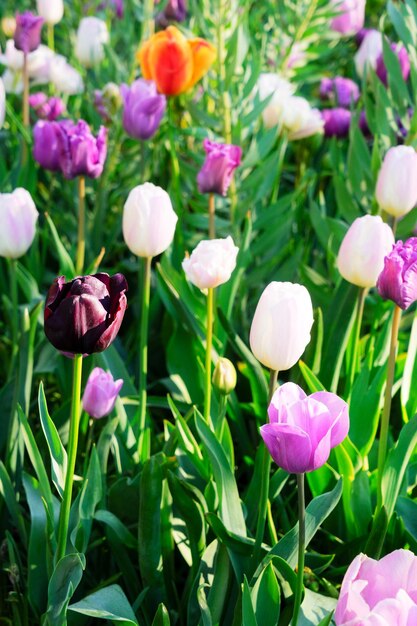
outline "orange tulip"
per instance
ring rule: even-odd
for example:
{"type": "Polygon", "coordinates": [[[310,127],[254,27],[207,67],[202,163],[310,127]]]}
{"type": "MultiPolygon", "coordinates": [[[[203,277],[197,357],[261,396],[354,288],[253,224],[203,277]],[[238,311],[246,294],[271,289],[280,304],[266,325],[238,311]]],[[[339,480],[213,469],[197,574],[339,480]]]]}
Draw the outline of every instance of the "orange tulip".
{"type": "Polygon", "coordinates": [[[217,56],[213,45],[201,38],[186,39],[182,33],[174,26],[169,26],[168,28],[155,34],[143,44],[136,56],[141,66],[143,78],[155,80],[158,91],[166,95],[177,95],[187,91],[204,76],[217,56]]]}

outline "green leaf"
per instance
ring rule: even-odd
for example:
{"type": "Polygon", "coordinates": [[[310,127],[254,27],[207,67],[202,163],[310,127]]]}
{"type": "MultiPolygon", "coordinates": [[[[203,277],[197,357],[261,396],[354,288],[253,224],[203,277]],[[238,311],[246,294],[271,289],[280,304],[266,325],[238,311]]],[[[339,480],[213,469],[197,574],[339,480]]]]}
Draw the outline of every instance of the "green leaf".
{"type": "Polygon", "coordinates": [[[80,601],[69,606],[68,610],[100,619],[105,619],[122,626],[139,626],[131,607],[123,591],[119,585],[111,585],[89,595],[80,601]]]}
{"type": "Polygon", "coordinates": [[[297,624],[297,626],[316,626],[324,620],[324,624],[330,624],[332,615],[336,605],[336,600],[332,598],[316,593],[307,588],[305,590],[305,594],[301,609],[301,614],[297,624]]]}
{"type": "Polygon", "coordinates": [[[92,450],[86,478],[85,478],[79,500],[78,510],[79,518],[79,522],[74,529],[71,539],[76,548],[81,552],[86,552],[92,527],[92,523],[96,507],[100,503],[102,496],[102,479],[98,454],[94,445],[92,450]]]}
{"type": "Polygon", "coordinates": [[[242,626],[259,626],[255,615],[254,607],[252,601],[250,588],[247,579],[245,575],[244,579],[242,597],[242,626]]]}
{"type": "Polygon", "coordinates": [[[137,540],[124,524],[119,520],[119,518],[109,511],[105,510],[97,510],[95,513],[94,518],[104,524],[105,524],[114,531],[115,534],[126,547],[134,549],[137,549],[137,540]]]}
{"type": "Polygon", "coordinates": [[[140,501],[138,527],[138,544],[139,566],[144,583],[150,586],[158,586],[161,581],[161,569],[162,565],[161,546],[161,513],[160,513],[162,498],[162,470],[159,461],[154,455],[145,464],[143,468],[140,484],[140,501]]]}
{"type": "Polygon", "coordinates": [[[54,423],[50,417],[45,397],[43,383],[41,382],[39,387],[38,400],[38,404],[42,428],[47,442],[51,460],[51,468],[52,480],[61,498],[63,497],[67,467],[67,454],[63,446],[54,423]]]}
{"type": "Polygon", "coordinates": [[[0,493],[6,504],[9,513],[14,525],[18,530],[20,539],[25,549],[27,545],[27,536],[23,512],[17,498],[17,494],[14,489],[9,475],[5,466],[0,459],[0,493]]]}
{"type": "Polygon", "coordinates": [[[159,606],[152,623],[152,626],[170,626],[170,621],[169,614],[164,604],[162,602],[159,606]]]}
{"type": "Polygon", "coordinates": [[[69,279],[75,276],[75,268],[72,259],[70,255],[67,251],[59,236],[58,232],[51,218],[48,213],[45,213],[45,218],[51,232],[52,238],[58,258],[59,264],[59,273],[65,275],[69,279]]]}
{"type": "Polygon", "coordinates": [[[84,555],[75,553],[64,556],[57,564],[50,580],[48,590],[48,610],[46,616],[48,626],[66,626],[66,615],[69,602],[80,582],[85,568],[85,559],[84,555]]]}
{"type": "Polygon", "coordinates": [[[272,562],[271,562],[263,570],[257,580],[251,592],[251,596],[255,611],[256,621],[263,626],[276,626],[280,613],[280,590],[277,579],[275,575],[272,562]]]}

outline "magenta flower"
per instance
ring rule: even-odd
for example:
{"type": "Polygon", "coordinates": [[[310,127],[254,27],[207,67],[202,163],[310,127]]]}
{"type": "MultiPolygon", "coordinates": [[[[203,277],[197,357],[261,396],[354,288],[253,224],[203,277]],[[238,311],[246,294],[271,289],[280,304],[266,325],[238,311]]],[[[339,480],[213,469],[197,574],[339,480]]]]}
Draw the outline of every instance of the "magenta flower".
{"type": "Polygon", "coordinates": [[[136,139],[146,140],[153,136],[158,129],[166,109],[166,98],[163,94],[158,94],[155,83],[151,80],[137,79],[129,88],[126,84],[121,85],[120,91],[124,102],[123,119],[123,125],[126,132],[132,137],[136,139]]]}
{"type": "Polygon", "coordinates": [[[323,78],[320,85],[320,97],[324,100],[333,101],[338,107],[350,108],[350,106],[358,101],[360,96],[360,91],[358,85],[353,80],[338,76],[332,79],[330,78],[323,78]]]}
{"type": "Polygon", "coordinates": [[[354,35],[362,29],[364,25],[366,0],[330,0],[335,9],[339,14],[334,18],[333,18],[330,27],[343,35],[354,35]]]}
{"type": "Polygon", "coordinates": [[[346,137],[349,133],[351,118],[351,113],[349,110],[342,108],[335,108],[333,109],[327,109],[322,111],[321,114],[324,121],[324,134],[328,137],[335,136],[341,138],[346,137]]]}
{"type": "Polygon", "coordinates": [[[260,428],[261,435],[272,457],[278,466],[290,473],[301,473],[313,471],[325,464],[329,457],[331,449],[341,443],[348,434],[349,426],[348,405],[335,394],[327,392],[316,392],[308,397],[299,386],[293,383],[284,383],[274,394],[268,409],[269,423],[260,428]]]}
{"type": "Polygon", "coordinates": [[[102,173],[107,153],[107,129],[101,126],[97,138],[92,134],[89,126],[84,120],[79,120],[76,124],[72,122],[56,123],[59,129],[58,136],[58,141],[60,168],[65,178],[71,179],[77,176],[87,176],[91,178],[98,178],[102,173]]]}
{"type": "Polygon", "coordinates": [[[48,98],[48,96],[42,92],[38,92],[29,96],[29,104],[34,110],[38,118],[50,121],[54,121],[65,112],[65,104],[61,98],[55,97],[48,98]]]}
{"type": "Polygon", "coordinates": [[[165,7],[158,15],[156,19],[157,24],[162,28],[166,28],[173,21],[178,22],[182,22],[185,20],[187,13],[186,0],[168,0],[168,1],[165,7]]]}
{"type": "Polygon", "coordinates": [[[344,577],[334,617],[336,626],[411,626],[417,623],[417,558],[411,551],[400,549],[389,554],[377,561],[363,554],[358,555],[350,565],[344,577]]]}
{"type": "Polygon", "coordinates": [[[198,186],[200,193],[213,193],[225,196],[231,182],[234,171],[241,163],[242,150],[239,146],[217,143],[206,138],[202,144],[206,152],[206,158],[204,163],[197,176],[198,186]]]}
{"type": "Polygon", "coordinates": [[[14,35],[14,39],[15,47],[27,54],[35,50],[39,47],[41,39],[41,30],[44,21],[42,17],[35,15],[29,11],[22,13],[16,13],[16,29],[14,35]]]}
{"type": "MultiPolygon", "coordinates": [[[[402,75],[405,81],[408,79],[410,72],[410,62],[409,57],[407,51],[404,46],[400,43],[396,44],[391,44],[391,48],[397,56],[400,66],[402,75]]],[[[388,82],[387,73],[387,69],[385,65],[382,52],[378,58],[376,64],[376,73],[384,85],[387,86],[388,82]]]]}
{"type": "Polygon", "coordinates": [[[56,122],[38,121],[35,125],[33,130],[34,140],[33,155],[35,160],[44,168],[51,171],[60,171],[60,156],[58,141],[59,127],[56,122]]]}
{"type": "Polygon", "coordinates": [[[411,306],[417,299],[417,237],[412,237],[405,242],[399,241],[394,245],[392,251],[385,258],[384,263],[384,267],[378,278],[377,284],[377,288],[381,296],[385,299],[389,299],[395,302],[401,309],[405,310],[411,306]]]}
{"type": "Polygon", "coordinates": [[[123,380],[121,379],[115,381],[111,373],[108,373],[99,367],[95,367],[91,372],[86,385],[82,400],[83,408],[91,417],[98,419],[108,415],[113,409],[118,395],[123,385],[123,380]]]}

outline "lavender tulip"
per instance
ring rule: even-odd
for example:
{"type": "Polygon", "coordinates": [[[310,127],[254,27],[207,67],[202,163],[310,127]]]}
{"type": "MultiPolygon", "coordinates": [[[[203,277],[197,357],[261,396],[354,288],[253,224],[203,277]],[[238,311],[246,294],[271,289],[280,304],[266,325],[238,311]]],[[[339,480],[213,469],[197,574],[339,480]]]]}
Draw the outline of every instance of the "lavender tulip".
{"type": "Polygon", "coordinates": [[[241,147],[233,145],[217,143],[205,138],[203,145],[206,152],[206,158],[202,167],[197,176],[198,186],[200,193],[213,193],[225,196],[230,185],[234,171],[240,164],[242,152],[241,147]]]}
{"type": "Polygon", "coordinates": [[[44,21],[43,18],[35,15],[29,11],[20,14],[16,13],[16,29],[14,35],[14,40],[16,48],[27,54],[35,50],[39,47],[41,38],[41,29],[44,21]]]}
{"type": "Polygon", "coordinates": [[[33,156],[36,161],[44,168],[51,171],[60,171],[60,163],[58,139],[59,129],[58,124],[54,122],[44,121],[38,121],[35,125],[33,130],[34,138],[33,156]]]}
{"type": "Polygon", "coordinates": [[[333,109],[327,109],[322,111],[321,114],[324,121],[324,132],[325,136],[330,137],[335,136],[341,138],[346,137],[349,133],[351,118],[351,112],[343,108],[335,108],[333,109]]]}
{"type": "Polygon", "coordinates": [[[274,394],[270,405],[268,409],[269,423],[260,428],[261,435],[274,461],[287,472],[299,474],[312,471],[324,465],[329,457],[331,449],[340,444],[348,434],[349,424],[348,405],[335,394],[323,391],[307,396],[299,386],[293,383],[285,383],[274,394]]]}
{"type": "MultiPolygon", "coordinates": [[[[395,53],[398,59],[400,66],[402,75],[405,82],[408,78],[410,73],[410,62],[408,54],[406,48],[401,44],[391,44],[391,48],[395,53]]],[[[382,51],[376,62],[376,73],[384,85],[387,86],[388,82],[388,78],[387,69],[384,60],[382,51]]]]}
{"type": "Polygon", "coordinates": [[[168,1],[164,9],[158,15],[156,19],[157,24],[162,28],[166,28],[172,21],[181,22],[185,20],[187,13],[186,0],[168,0],[168,1]]]}
{"type": "Polygon", "coordinates": [[[365,8],[366,0],[331,0],[331,3],[339,13],[331,22],[331,28],[343,35],[353,35],[360,31],[364,27],[365,13],[365,8]]]}
{"type": "Polygon", "coordinates": [[[111,373],[108,373],[99,367],[95,367],[91,372],[86,385],[82,400],[83,408],[91,417],[98,419],[106,416],[113,410],[118,395],[123,385],[123,380],[119,379],[115,381],[111,373]]]}
{"type": "Polygon", "coordinates": [[[153,136],[158,129],[166,109],[166,98],[163,94],[158,94],[155,83],[150,80],[138,79],[129,87],[123,83],[120,90],[124,102],[123,119],[123,125],[126,132],[132,137],[136,139],[146,140],[153,136]]]}
{"type": "Polygon", "coordinates": [[[324,100],[333,101],[337,106],[345,108],[350,108],[351,105],[357,102],[360,96],[360,91],[358,85],[353,80],[338,76],[332,79],[330,78],[323,78],[320,87],[320,97],[324,100]]]}
{"type": "Polygon", "coordinates": [[[72,123],[58,123],[58,142],[60,166],[65,178],[71,179],[77,176],[87,176],[91,178],[98,178],[102,173],[107,153],[107,129],[101,126],[97,138],[92,134],[89,126],[85,121],[79,120],[76,124],[72,123]]]}
{"type": "Polygon", "coordinates": [[[378,278],[377,288],[382,298],[394,301],[401,309],[405,310],[411,306],[417,299],[417,237],[412,237],[404,243],[401,240],[397,242],[390,253],[384,258],[384,267],[378,278]]]}
{"type": "Polygon", "coordinates": [[[48,96],[42,92],[38,92],[29,96],[29,104],[31,108],[33,108],[38,118],[50,121],[54,121],[65,112],[66,109],[65,104],[61,98],[55,97],[48,98],[48,96]]]}

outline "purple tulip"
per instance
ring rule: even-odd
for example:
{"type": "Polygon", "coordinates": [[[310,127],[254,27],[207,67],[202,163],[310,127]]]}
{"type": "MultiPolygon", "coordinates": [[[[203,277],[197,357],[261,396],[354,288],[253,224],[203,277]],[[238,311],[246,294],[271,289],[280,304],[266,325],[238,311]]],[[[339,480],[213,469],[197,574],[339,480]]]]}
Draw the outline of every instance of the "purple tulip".
{"type": "Polygon", "coordinates": [[[401,309],[405,310],[411,306],[417,299],[417,237],[411,237],[404,243],[400,240],[394,245],[392,251],[385,258],[384,263],[384,267],[378,278],[377,287],[380,295],[385,299],[389,299],[395,302],[401,309]]]}
{"type": "Polygon", "coordinates": [[[173,21],[178,22],[182,22],[185,20],[187,13],[186,0],[168,0],[168,1],[164,9],[158,15],[156,19],[157,24],[162,28],[166,28],[173,21]]]}
{"type": "Polygon", "coordinates": [[[203,143],[206,154],[206,158],[202,167],[197,176],[198,186],[200,193],[213,193],[225,196],[231,182],[234,171],[241,163],[242,148],[231,144],[223,144],[211,141],[206,138],[203,143]]]}
{"type": "Polygon", "coordinates": [[[274,394],[268,409],[269,423],[260,428],[261,435],[272,457],[277,464],[289,473],[301,473],[313,471],[325,464],[329,457],[331,449],[341,443],[348,434],[349,426],[348,405],[335,394],[327,392],[317,392],[307,396],[299,386],[293,383],[285,383],[274,394]]]}
{"type": "Polygon", "coordinates": [[[362,133],[366,138],[370,138],[372,137],[372,133],[369,127],[365,112],[363,109],[360,114],[359,119],[358,126],[362,133]]]}
{"type": "Polygon", "coordinates": [[[60,166],[58,140],[58,124],[54,122],[42,121],[38,121],[35,125],[33,130],[34,138],[34,142],[33,155],[35,160],[44,168],[51,171],[60,171],[60,166]]]}
{"type": "Polygon", "coordinates": [[[121,325],[127,305],[126,291],[128,287],[125,277],[120,273],[113,276],[103,273],[93,275],[80,276],[69,282],[65,282],[64,275],[56,279],[47,293],[44,316],[44,327],[46,336],[55,348],[68,355],[77,354],[90,354],[103,351],[111,344],[117,335],[121,325]]]}
{"type": "Polygon", "coordinates": [[[320,87],[320,97],[324,100],[334,101],[337,106],[348,108],[353,104],[357,102],[360,96],[360,91],[358,85],[350,79],[338,76],[333,79],[329,78],[323,78],[320,87]]]}
{"type": "Polygon", "coordinates": [[[72,122],[68,123],[59,122],[57,125],[59,130],[58,135],[58,140],[60,167],[63,174],[67,179],[71,179],[77,176],[87,176],[91,178],[98,178],[102,173],[107,153],[107,129],[101,126],[97,138],[92,134],[89,126],[84,120],[79,120],[76,124],[72,122]]]}
{"type": "Polygon", "coordinates": [[[42,17],[35,15],[29,11],[22,13],[16,13],[16,29],[14,35],[14,39],[15,47],[27,54],[35,50],[39,47],[41,39],[41,29],[44,21],[42,17]]]}
{"type": "Polygon", "coordinates": [[[91,417],[98,419],[108,415],[113,410],[118,395],[123,385],[123,380],[121,379],[115,381],[111,373],[108,373],[99,367],[95,367],[91,372],[86,385],[82,400],[83,408],[91,417]]]}
{"type": "MultiPolygon", "coordinates": [[[[410,73],[410,62],[409,57],[407,51],[404,46],[400,43],[396,44],[391,44],[391,48],[397,56],[400,66],[402,75],[405,82],[408,78],[410,73]]],[[[378,58],[376,64],[376,73],[384,85],[387,86],[388,80],[387,69],[384,62],[383,53],[381,53],[378,58]]]]}
{"type": "Polygon", "coordinates": [[[327,109],[322,111],[321,114],[324,121],[324,132],[327,137],[335,136],[341,138],[346,137],[349,133],[351,118],[351,113],[349,110],[342,108],[335,108],[333,109],[327,109]]]}
{"type": "Polygon", "coordinates": [[[129,87],[123,84],[120,89],[124,104],[123,117],[123,125],[126,132],[132,137],[136,139],[146,140],[153,136],[158,129],[161,121],[166,109],[166,96],[157,93],[156,85],[153,81],[142,79],[138,79],[129,87]]]}
{"type": "Polygon", "coordinates": [[[55,97],[48,98],[47,95],[41,92],[38,92],[29,96],[29,104],[34,110],[38,118],[50,121],[54,121],[65,112],[66,109],[65,104],[61,98],[55,97]]]}

